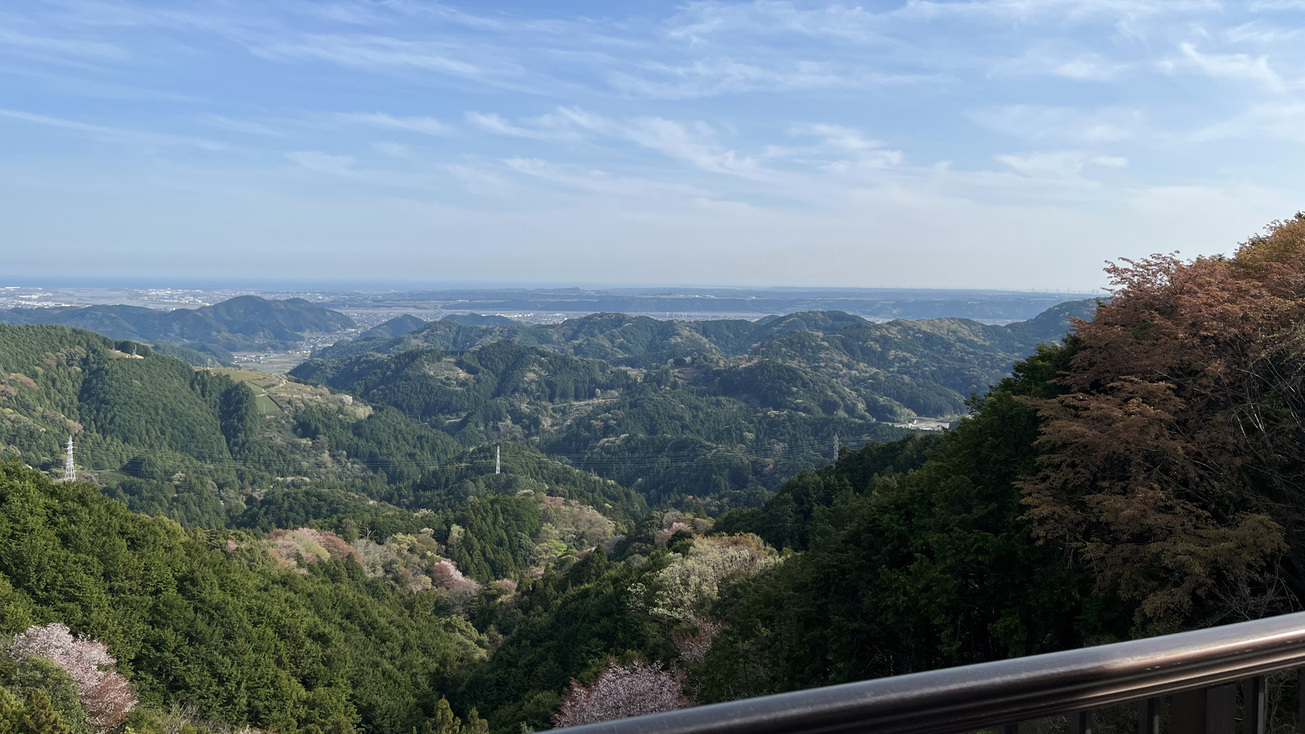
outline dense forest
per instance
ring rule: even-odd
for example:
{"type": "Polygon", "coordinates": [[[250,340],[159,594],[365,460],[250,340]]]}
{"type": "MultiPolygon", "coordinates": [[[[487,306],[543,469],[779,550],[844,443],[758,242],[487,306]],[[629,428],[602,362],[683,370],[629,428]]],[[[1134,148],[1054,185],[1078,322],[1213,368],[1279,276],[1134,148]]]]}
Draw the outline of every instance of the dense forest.
{"type": "MultiPolygon", "coordinates": [[[[458,317],[427,324],[399,336],[362,338],[328,348],[290,373],[299,378],[349,392],[441,429],[470,447],[498,439],[531,443],[546,452],[638,490],[651,502],[710,512],[757,505],[787,477],[830,460],[836,441],[859,445],[903,435],[897,426],[919,416],[950,417],[964,412],[966,399],[1001,378],[1017,358],[1065,334],[1072,316],[1089,314],[1095,304],[1071,301],[1028,321],[999,327],[958,319],[877,324],[840,312],[812,312],[750,321],[664,321],[614,314],[597,314],[556,325],[529,326],[499,317],[458,317]]],[[[416,326],[406,319],[379,330],[386,334],[416,326]]]]}
{"type": "Polygon", "coordinates": [[[447,545],[451,533],[464,540],[444,553],[471,576],[487,581],[536,569],[611,537],[648,514],[647,500],[636,492],[553,459],[526,445],[465,448],[447,435],[389,408],[374,409],[350,396],[280,378],[235,370],[197,370],[133,342],[120,342],[61,326],[0,326],[0,357],[6,369],[0,387],[0,441],[10,456],[57,477],[62,470],[64,441],[73,434],[79,473],[135,512],[169,517],[193,527],[270,530],[311,526],[379,540],[426,530],[436,542],[447,545]],[[571,526],[584,507],[584,522],[604,528],[600,536],[576,535],[571,526]]]}
{"type": "Polygon", "coordinates": [[[856,402],[802,404],[818,386],[744,399],[747,388],[727,377],[762,364],[766,380],[786,380],[806,349],[850,355],[858,325],[830,316],[747,347],[747,357],[695,354],[661,366],[624,364],[512,339],[458,349],[424,347],[310,362],[321,384],[189,366],[143,347],[60,327],[1,327],[5,443],[19,451],[0,470],[0,636],[0,716],[35,731],[223,732],[242,725],[283,732],[519,732],[704,703],[1134,638],[1294,610],[1305,593],[1302,404],[1300,330],[1305,310],[1305,215],[1245,242],[1234,255],[1185,261],[1159,256],[1112,266],[1113,295],[1066,336],[1030,348],[1005,376],[967,400],[962,417],[946,432],[909,432],[841,451],[836,461],[794,472],[752,500],[693,506],[676,494],[729,492],[700,479],[663,494],[621,479],[620,466],[590,472],[563,459],[594,438],[602,446],[673,439],[746,443],[734,423],[766,436],[765,414],[853,419],[856,402]],[[82,482],[54,483],[61,442],[71,430],[106,461],[82,482]],[[222,512],[189,518],[177,497],[215,495],[222,512]],[[146,405],[142,393],[167,395],[168,416],[146,405]],[[541,405],[534,424],[509,409],[541,405]],[[329,387],[343,375],[358,395],[329,387]],[[519,429],[521,441],[492,441],[519,429]]]}

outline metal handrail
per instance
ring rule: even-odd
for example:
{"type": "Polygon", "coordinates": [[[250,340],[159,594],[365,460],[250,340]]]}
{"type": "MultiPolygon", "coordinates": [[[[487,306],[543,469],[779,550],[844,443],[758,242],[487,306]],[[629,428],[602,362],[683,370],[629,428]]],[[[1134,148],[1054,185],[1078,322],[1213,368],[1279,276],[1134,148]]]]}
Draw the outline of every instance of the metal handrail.
{"type": "MultiPolygon", "coordinates": [[[[1305,666],[1305,612],[1247,622],[1139,640],[779,694],[568,728],[568,734],[746,734],[873,732],[877,734],[950,734],[1003,727],[1050,716],[1079,713],[1100,707],[1134,701],[1143,701],[1141,733],[1159,734],[1158,696],[1174,694],[1173,731],[1231,734],[1236,703],[1234,682],[1246,680],[1246,734],[1258,734],[1264,730],[1265,674],[1305,666]]],[[[1078,716],[1078,730],[1090,728],[1087,716],[1078,716]]]]}

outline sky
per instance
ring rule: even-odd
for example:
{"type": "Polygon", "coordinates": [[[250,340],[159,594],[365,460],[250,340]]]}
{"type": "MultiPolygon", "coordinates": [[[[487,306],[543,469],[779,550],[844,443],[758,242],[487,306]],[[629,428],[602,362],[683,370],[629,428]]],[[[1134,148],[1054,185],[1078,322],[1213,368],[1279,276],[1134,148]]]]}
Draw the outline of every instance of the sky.
{"type": "Polygon", "coordinates": [[[910,0],[860,3],[517,0],[447,3],[418,0],[6,0],[0,4],[0,276],[399,281],[983,288],[1091,291],[1105,285],[1105,261],[1176,250],[1186,257],[1224,252],[1305,204],[1305,0],[910,0]]]}

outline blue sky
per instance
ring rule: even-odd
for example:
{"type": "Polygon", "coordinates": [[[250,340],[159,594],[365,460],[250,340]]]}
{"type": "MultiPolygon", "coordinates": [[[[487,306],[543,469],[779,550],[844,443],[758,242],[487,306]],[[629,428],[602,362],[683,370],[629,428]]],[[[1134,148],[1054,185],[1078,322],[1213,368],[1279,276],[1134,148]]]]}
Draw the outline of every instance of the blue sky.
{"type": "Polygon", "coordinates": [[[0,268],[12,276],[154,277],[802,285],[1092,289],[1102,285],[1102,261],[1176,249],[1186,255],[1227,251],[1269,222],[1305,208],[1305,0],[997,0],[840,3],[776,2],[490,2],[458,4],[408,0],[141,2],[122,0],[8,0],[0,5],[0,268]]]}

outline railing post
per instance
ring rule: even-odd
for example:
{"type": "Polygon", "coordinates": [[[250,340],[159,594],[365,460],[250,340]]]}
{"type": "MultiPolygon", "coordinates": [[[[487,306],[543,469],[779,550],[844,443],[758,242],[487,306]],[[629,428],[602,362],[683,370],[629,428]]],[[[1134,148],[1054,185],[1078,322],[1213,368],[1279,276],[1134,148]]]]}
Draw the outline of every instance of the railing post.
{"type": "Polygon", "coordinates": [[[1236,688],[1234,684],[1219,685],[1206,689],[1206,734],[1234,734],[1236,717],[1236,688]]]}
{"type": "Polygon", "coordinates": [[[1299,678],[1298,717],[1296,730],[1298,734],[1305,734],[1305,668],[1298,670],[1299,678]]]}
{"type": "Polygon", "coordinates": [[[1244,734],[1265,734],[1267,707],[1267,689],[1265,676],[1257,676],[1244,681],[1244,696],[1245,720],[1244,734]]]}
{"type": "MultiPolygon", "coordinates": [[[[1080,711],[1075,714],[1075,734],[1093,734],[1093,719],[1091,710],[1080,711]]],[[[1300,733],[1305,734],[1305,732],[1300,733]]]]}
{"type": "Polygon", "coordinates": [[[1008,724],[1003,727],[1003,734],[1019,734],[1019,723],[1011,723],[1013,724],[1008,724]]]}
{"type": "Polygon", "coordinates": [[[1160,710],[1158,698],[1149,698],[1139,702],[1139,734],[1160,734],[1160,710]]]}
{"type": "Polygon", "coordinates": [[[1171,698],[1171,728],[1172,734],[1207,734],[1207,719],[1208,703],[1207,689],[1198,689],[1174,694],[1171,698]]]}

